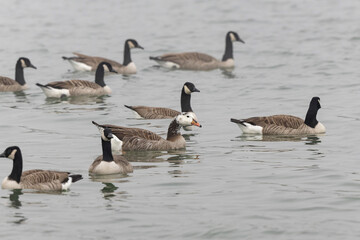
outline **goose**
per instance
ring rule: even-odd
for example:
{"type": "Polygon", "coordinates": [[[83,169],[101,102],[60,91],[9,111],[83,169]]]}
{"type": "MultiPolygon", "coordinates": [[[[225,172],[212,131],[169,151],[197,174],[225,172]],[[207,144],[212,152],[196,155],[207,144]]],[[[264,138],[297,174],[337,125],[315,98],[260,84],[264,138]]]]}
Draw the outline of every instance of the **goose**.
{"type": "Polygon", "coordinates": [[[42,89],[46,96],[50,98],[60,98],[64,96],[68,97],[71,96],[99,96],[106,95],[111,93],[111,89],[105,84],[104,79],[104,72],[107,71],[117,73],[112,67],[112,65],[106,62],[101,62],[98,66],[95,76],[95,82],[92,82],[84,80],[77,80],[59,81],[51,82],[45,85],[37,83],[35,84],[42,89]]]}
{"type": "Polygon", "coordinates": [[[155,57],[150,57],[150,59],[155,61],[162,67],[173,69],[196,70],[205,70],[203,71],[211,70],[219,68],[226,69],[234,67],[233,50],[233,42],[237,41],[245,43],[239,36],[236,32],[230,31],[226,35],[226,39],[225,52],[221,61],[207,54],[195,52],[174,53],[170,53],[155,57]]]}
{"type": "Polygon", "coordinates": [[[92,123],[96,126],[111,129],[112,133],[119,138],[122,142],[122,151],[145,150],[157,150],[161,151],[181,149],[185,149],[186,143],[184,137],[181,135],[180,130],[181,126],[190,126],[192,125],[200,127],[202,126],[189,114],[184,113],[179,115],[172,120],[168,128],[167,136],[166,140],[157,134],[147,130],[138,128],[129,128],[118,126],[106,124],[104,125],[100,125],[93,121],[92,123]]]}
{"type": "Polygon", "coordinates": [[[181,112],[175,110],[168,108],[157,107],[137,106],[130,106],[126,105],[124,106],[134,111],[142,117],[142,118],[147,119],[162,119],[173,118],[180,114],[183,112],[187,112],[187,113],[191,112],[193,113],[193,117],[196,121],[198,119],[197,118],[191,107],[190,101],[191,97],[191,93],[196,92],[200,92],[195,86],[192,82],[187,82],[183,85],[182,89],[181,94],[181,112]]]}
{"type": "Polygon", "coordinates": [[[231,122],[236,123],[244,133],[256,134],[273,135],[295,135],[316,134],[325,133],[326,129],[325,129],[324,125],[317,121],[316,117],[318,111],[321,107],[319,97],[313,97],[309,105],[305,120],[301,119],[301,118],[289,115],[276,115],[264,117],[253,117],[245,119],[235,119],[231,118],[231,122]]]}
{"type": "Polygon", "coordinates": [[[7,77],[0,76],[0,92],[13,92],[20,91],[24,90],[28,88],[25,81],[24,75],[24,71],[23,69],[28,67],[32,68],[37,69],[30,61],[29,59],[24,57],[20,57],[17,62],[15,68],[15,80],[12,79],[7,77]]]}
{"type": "Polygon", "coordinates": [[[35,169],[22,172],[23,162],[21,151],[18,146],[11,146],[6,149],[0,156],[0,157],[12,159],[13,161],[13,168],[11,174],[2,181],[2,189],[33,189],[45,191],[54,190],[59,191],[68,189],[72,183],[81,180],[82,176],[78,174],[70,175],[69,172],[54,171],[46,170],[35,169]]]}
{"type": "Polygon", "coordinates": [[[133,167],[123,156],[119,155],[113,155],[111,149],[111,140],[113,137],[111,130],[107,128],[99,128],[101,134],[101,138],[103,155],[97,157],[91,165],[88,171],[92,174],[102,175],[109,174],[124,174],[133,172],[133,167]]]}
{"type": "Polygon", "coordinates": [[[136,74],[136,65],[132,62],[131,58],[130,49],[135,48],[145,49],[140,46],[136,40],[132,39],[128,39],[125,41],[124,52],[124,58],[123,65],[117,62],[106,58],[90,56],[74,52],[73,54],[78,57],[61,57],[65,60],[68,60],[70,64],[74,67],[75,70],[80,71],[93,71],[97,68],[98,64],[104,61],[109,63],[113,66],[114,70],[121,74],[136,74]]]}

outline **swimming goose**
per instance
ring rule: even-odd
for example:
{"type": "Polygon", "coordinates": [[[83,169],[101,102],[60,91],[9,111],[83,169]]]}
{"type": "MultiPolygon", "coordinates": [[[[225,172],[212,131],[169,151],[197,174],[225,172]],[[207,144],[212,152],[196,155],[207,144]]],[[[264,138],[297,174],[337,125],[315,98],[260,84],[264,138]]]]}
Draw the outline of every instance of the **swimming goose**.
{"type": "Polygon", "coordinates": [[[133,167],[123,156],[119,155],[113,155],[111,148],[111,140],[113,137],[111,130],[107,128],[99,128],[101,135],[102,147],[103,155],[97,157],[89,168],[89,172],[93,174],[97,174],[101,175],[108,174],[124,174],[133,172],[133,167]]]}
{"type": "Polygon", "coordinates": [[[181,149],[185,148],[186,144],[184,137],[181,135],[180,130],[181,126],[190,126],[192,125],[200,127],[202,126],[190,115],[185,113],[177,116],[170,124],[168,128],[167,138],[165,139],[159,135],[147,130],[138,128],[129,128],[118,126],[106,124],[107,125],[100,125],[93,121],[93,124],[99,127],[107,128],[111,129],[112,133],[119,138],[122,142],[122,151],[143,150],[160,150],[158,151],[181,149]]]}
{"type": "Polygon", "coordinates": [[[104,72],[107,71],[116,73],[116,71],[112,69],[112,65],[106,62],[101,62],[98,66],[95,76],[95,82],[92,82],[84,80],[78,80],[58,81],[52,82],[44,85],[37,83],[35,84],[40,87],[43,91],[47,97],[58,98],[65,96],[67,97],[72,96],[99,96],[106,95],[111,93],[111,89],[105,84],[104,79],[104,72]]]}
{"type": "MultiPolygon", "coordinates": [[[[134,111],[142,117],[146,119],[160,119],[173,118],[180,114],[183,112],[193,112],[190,102],[191,98],[191,93],[194,92],[200,92],[195,86],[192,82],[187,82],[183,85],[182,89],[181,94],[181,112],[175,110],[168,108],[157,107],[137,106],[130,106],[126,105],[124,106],[134,111]]],[[[193,117],[196,121],[197,119],[195,113],[193,113],[193,117]]]]}
{"type": "Polygon", "coordinates": [[[309,108],[306,115],[305,121],[301,118],[289,115],[276,115],[264,117],[254,117],[240,120],[231,118],[231,121],[237,124],[244,133],[258,134],[271,135],[289,135],[316,134],[325,133],[326,129],[325,129],[324,125],[317,121],[316,116],[318,111],[321,107],[319,97],[313,97],[309,105],[309,108]]]}
{"type": "Polygon", "coordinates": [[[131,58],[130,49],[135,48],[145,49],[139,45],[136,40],[132,39],[128,39],[125,41],[124,52],[124,58],[123,65],[117,62],[106,58],[90,56],[74,52],[73,54],[78,57],[61,57],[65,60],[68,60],[75,70],[80,71],[94,71],[97,67],[100,62],[109,62],[113,66],[114,70],[121,74],[136,74],[136,65],[132,62],[131,58]]]}
{"type": "Polygon", "coordinates": [[[34,170],[22,171],[23,161],[21,151],[18,146],[11,146],[6,149],[0,156],[0,157],[12,159],[13,161],[13,168],[11,174],[3,180],[2,185],[2,189],[33,189],[45,191],[52,190],[66,190],[70,187],[71,183],[75,182],[83,178],[82,176],[77,174],[76,175],[72,175],[68,172],[53,171],[36,169],[34,170]]]}
{"type": "Polygon", "coordinates": [[[28,67],[36,69],[36,67],[32,64],[28,58],[22,57],[18,59],[18,60],[15,67],[15,80],[12,79],[7,77],[0,76],[0,92],[11,92],[20,91],[24,90],[28,88],[25,81],[24,77],[24,73],[23,69],[28,67]]]}
{"type": "Polygon", "coordinates": [[[175,69],[194,70],[212,70],[218,68],[234,68],[233,47],[233,42],[237,41],[245,43],[238,35],[236,32],[230,31],[226,35],[226,39],[225,52],[221,61],[207,54],[195,52],[175,53],[163,54],[165,55],[154,57],[150,57],[151,60],[155,60],[160,66],[167,68],[175,69]]]}

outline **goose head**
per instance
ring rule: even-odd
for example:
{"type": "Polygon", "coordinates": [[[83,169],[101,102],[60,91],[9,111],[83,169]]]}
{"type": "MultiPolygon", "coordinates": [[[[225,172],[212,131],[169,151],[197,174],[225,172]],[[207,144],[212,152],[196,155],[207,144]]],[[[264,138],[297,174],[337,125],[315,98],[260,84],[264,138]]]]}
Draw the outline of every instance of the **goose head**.
{"type": "Polygon", "coordinates": [[[199,92],[201,91],[197,89],[194,84],[190,82],[186,82],[183,87],[185,93],[189,95],[193,92],[199,92]]]}
{"type": "Polygon", "coordinates": [[[16,146],[12,146],[7,148],[6,149],[2,154],[1,152],[0,157],[4,158],[8,158],[14,160],[15,158],[15,154],[18,152],[20,152],[20,148],[16,146]]]}
{"type": "Polygon", "coordinates": [[[130,49],[133,48],[137,48],[144,49],[143,47],[139,45],[137,41],[134,39],[129,39],[125,41],[127,42],[126,43],[130,49]]]}
{"type": "Polygon", "coordinates": [[[113,135],[110,129],[108,128],[99,128],[99,132],[100,130],[102,140],[103,140],[108,142],[109,140],[110,142],[113,137],[113,135]]]}
{"type": "Polygon", "coordinates": [[[176,117],[176,121],[179,125],[184,127],[185,126],[189,126],[193,125],[199,127],[203,127],[194,119],[193,115],[186,113],[182,113],[184,114],[181,114],[176,117]]]}
{"type": "Polygon", "coordinates": [[[319,109],[321,108],[320,99],[319,97],[313,97],[310,103],[310,107],[312,107],[318,110],[319,109]]]}
{"type": "Polygon", "coordinates": [[[110,63],[106,62],[101,62],[98,66],[103,68],[105,72],[110,72],[117,73],[117,71],[115,71],[110,63]]]}
{"type": "Polygon", "coordinates": [[[245,43],[239,36],[237,33],[233,31],[229,31],[227,34],[226,38],[229,38],[231,41],[232,42],[238,41],[244,43],[245,43]]]}
{"type": "Polygon", "coordinates": [[[22,58],[18,58],[20,59],[17,61],[21,63],[21,67],[24,68],[30,67],[31,68],[37,69],[30,61],[29,59],[25,57],[20,57],[22,58]]]}

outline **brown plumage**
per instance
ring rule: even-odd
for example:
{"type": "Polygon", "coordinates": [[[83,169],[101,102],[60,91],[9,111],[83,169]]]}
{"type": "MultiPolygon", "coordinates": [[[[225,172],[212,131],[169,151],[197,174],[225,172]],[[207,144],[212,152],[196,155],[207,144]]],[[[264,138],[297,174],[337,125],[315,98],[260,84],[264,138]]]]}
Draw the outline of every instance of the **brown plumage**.
{"type": "Polygon", "coordinates": [[[28,88],[25,81],[24,76],[24,71],[23,69],[28,67],[36,69],[36,67],[32,64],[28,58],[21,57],[18,60],[15,67],[15,80],[12,79],[7,77],[0,76],[0,92],[13,92],[20,91],[24,90],[28,88]]]}
{"type": "Polygon", "coordinates": [[[13,161],[13,168],[11,174],[3,180],[2,184],[2,188],[7,189],[31,189],[42,190],[46,191],[53,190],[59,191],[60,190],[66,190],[70,187],[71,183],[82,179],[82,176],[77,174],[71,176],[69,172],[54,171],[35,169],[22,172],[23,162],[21,151],[19,147],[15,146],[12,146],[7,148],[4,152],[0,154],[0,157],[12,159],[13,161]]]}
{"type": "Polygon", "coordinates": [[[225,52],[221,61],[207,54],[196,52],[172,53],[164,54],[160,56],[154,57],[150,57],[150,59],[155,61],[161,66],[167,68],[179,69],[190,70],[204,70],[202,71],[212,70],[218,68],[230,68],[234,67],[233,52],[233,47],[232,43],[235,41],[244,42],[238,35],[236,32],[230,31],[226,34],[226,39],[225,52]]]}
{"type": "Polygon", "coordinates": [[[141,150],[170,150],[181,149],[185,148],[186,144],[185,140],[180,132],[180,126],[189,126],[194,125],[200,127],[202,126],[190,115],[182,114],[176,117],[170,124],[168,128],[167,138],[165,139],[159,135],[150,131],[144,129],[136,128],[129,128],[118,126],[106,124],[104,125],[100,125],[95,122],[92,123],[99,127],[105,128],[109,128],[115,136],[116,135],[122,142],[122,151],[141,150]]]}
{"type": "Polygon", "coordinates": [[[231,119],[231,121],[237,124],[244,133],[251,133],[269,135],[299,135],[314,134],[325,133],[326,129],[316,118],[318,110],[321,108],[320,102],[320,98],[316,97],[313,97],[309,105],[305,120],[301,119],[301,118],[289,115],[276,115],[264,117],[253,117],[245,119],[231,119]]]}
{"type": "Polygon", "coordinates": [[[27,89],[27,86],[25,85],[21,85],[17,82],[14,80],[7,77],[4,77],[0,76],[0,91],[3,92],[12,92],[21,91],[27,89]]]}
{"type": "Polygon", "coordinates": [[[100,62],[107,62],[111,64],[114,70],[118,72],[119,73],[123,74],[125,70],[123,65],[120,63],[106,58],[94,56],[89,56],[84,54],[76,53],[78,52],[74,52],[72,53],[78,57],[76,57],[72,58],[78,62],[80,62],[90,66],[92,71],[95,71],[100,62]]]}
{"type": "Polygon", "coordinates": [[[63,96],[99,96],[106,95],[111,93],[111,89],[105,84],[104,79],[104,74],[105,70],[117,73],[113,70],[112,65],[107,62],[101,62],[98,66],[95,75],[95,82],[88,81],[84,80],[77,80],[59,81],[51,82],[45,85],[37,83],[36,85],[40,87],[43,91],[47,97],[54,97],[59,98],[63,96]]]}
{"type": "Polygon", "coordinates": [[[118,62],[106,58],[86,55],[75,52],[73,54],[78,57],[63,57],[64,60],[68,60],[75,69],[79,71],[95,71],[101,62],[107,62],[111,64],[116,72],[120,74],[132,74],[136,73],[136,67],[134,63],[133,63],[131,59],[130,48],[137,48],[144,49],[137,42],[136,40],[132,39],[126,39],[124,46],[124,56],[123,65],[118,62]]]}
{"type": "Polygon", "coordinates": [[[103,153],[101,156],[97,157],[89,168],[89,172],[93,174],[105,175],[106,174],[124,174],[133,172],[133,168],[131,164],[122,156],[118,155],[113,155],[111,147],[111,140],[114,136],[109,128],[98,127],[101,134],[102,149],[103,153]]]}
{"type": "MultiPolygon", "coordinates": [[[[180,114],[181,114],[181,112],[168,108],[158,107],[136,106],[130,106],[126,105],[124,106],[136,112],[142,117],[146,119],[160,119],[173,118],[180,114]]],[[[194,92],[199,92],[201,91],[197,89],[193,83],[189,82],[185,82],[181,90],[181,100],[180,98],[181,105],[181,111],[184,112],[193,112],[190,101],[191,101],[191,94],[194,92]]],[[[193,114],[194,120],[198,120],[194,112],[193,114]]]]}
{"type": "Polygon", "coordinates": [[[168,119],[173,118],[182,113],[179,113],[181,112],[168,108],[157,107],[137,106],[130,106],[124,105],[128,108],[135,111],[137,113],[142,117],[146,119],[168,119]]]}
{"type": "Polygon", "coordinates": [[[41,170],[38,169],[34,170],[24,171],[21,176],[20,185],[22,189],[34,189],[47,191],[52,190],[62,190],[62,183],[68,181],[68,178],[70,174],[69,172],[62,172],[46,170],[41,170]]]}

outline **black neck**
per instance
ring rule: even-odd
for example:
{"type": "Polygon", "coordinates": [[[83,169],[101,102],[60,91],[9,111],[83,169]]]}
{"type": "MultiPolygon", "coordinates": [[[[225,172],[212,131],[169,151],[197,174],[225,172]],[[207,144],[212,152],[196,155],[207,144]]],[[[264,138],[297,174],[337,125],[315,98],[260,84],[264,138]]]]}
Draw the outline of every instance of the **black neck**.
{"type": "Polygon", "coordinates": [[[177,120],[175,118],[170,124],[168,130],[167,136],[167,140],[169,140],[173,137],[179,135],[180,135],[180,128],[181,128],[179,124],[175,121],[177,120]]]}
{"type": "Polygon", "coordinates": [[[181,95],[181,112],[193,112],[192,108],[191,107],[190,101],[191,99],[191,94],[186,94],[183,87],[181,95]]]}
{"type": "Polygon", "coordinates": [[[99,65],[96,71],[95,78],[95,83],[96,83],[102,87],[106,86],[105,82],[104,81],[104,67],[99,65]]]}
{"type": "Polygon", "coordinates": [[[124,51],[124,58],[123,65],[126,66],[133,61],[131,59],[130,48],[128,42],[128,41],[125,42],[124,51]]]}
{"type": "Polygon", "coordinates": [[[226,41],[225,52],[223,56],[222,61],[225,61],[229,59],[233,59],[233,45],[231,39],[229,35],[226,36],[226,41]]]}
{"type": "Polygon", "coordinates": [[[18,183],[20,183],[22,172],[23,164],[22,155],[20,149],[17,149],[17,151],[14,158],[13,163],[13,168],[11,174],[7,177],[11,180],[15,180],[18,183]]]}
{"type": "Polygon", "coordinates": [[[315,128],[315,126],[316,126],[318,122],[316,118],[318,110],[319,109],[315,106],[310,106],[306,115],[305,122],[305,124],[309,126],[310,127],[315,128]]]}
{"type": "Polygon", "coordinates": [[[102,142],[103,157],[103,161],[109,162],[113,161],[113,157],[111,147],[111,141],[105,141],[102,139],[101,138],[102,142]]]}
{"type": "Polygon", "coordinates": [[[15,73],[15,81],[17,82],[21,85],[25,85],[24,72],[21,61],[20,59],[16,64],[15,73]]]}

